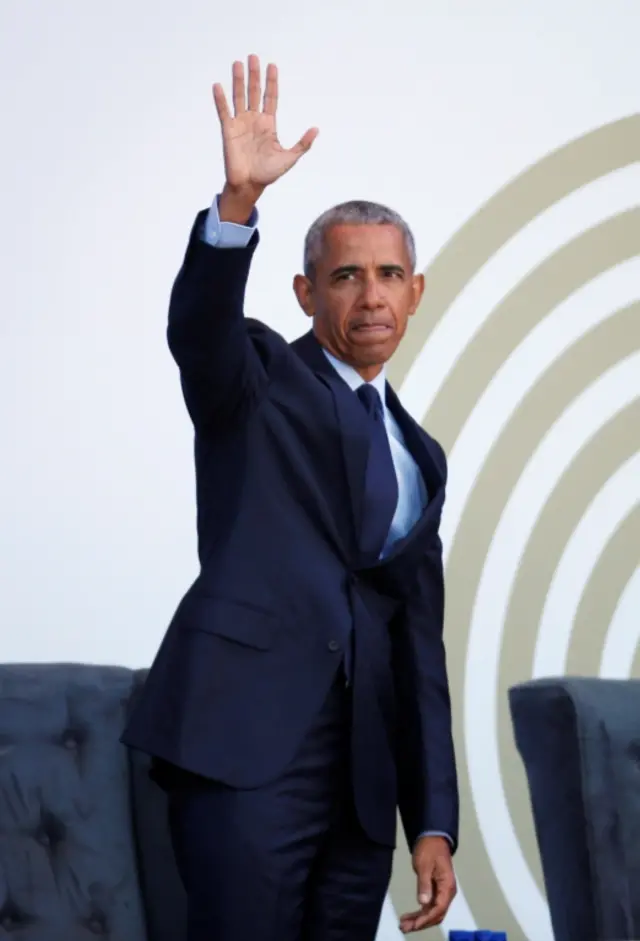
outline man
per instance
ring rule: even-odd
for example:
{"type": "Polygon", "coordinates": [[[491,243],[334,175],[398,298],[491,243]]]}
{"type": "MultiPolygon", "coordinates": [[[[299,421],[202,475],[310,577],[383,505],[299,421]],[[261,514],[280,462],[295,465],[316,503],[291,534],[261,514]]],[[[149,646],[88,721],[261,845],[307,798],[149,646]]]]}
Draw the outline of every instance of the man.
{"type": "Polygon", "coordinates": [[[456,890],[451,858],[457,842],[458,801],[444,648],[442,555],[438,529],[444,498],[446,463],[442,449],[406,413],[384,378],[384,364],[395,350],[423,293],[410,231],[395,213],[374,204],[353,202],[329,211],[311,229],[306,239],[304,273],[294,279],[295,294],[314,329],[291,345],[261,323],[243,318],[243,298],[251,259],[258,242],[256,204],[264,190],[292,167],[315,139],[313,128],[290,150],[282,149],[276,137],[277,71],[268,66],[262,111],[259,60],[251,56],[246,90],[243,63],[233,64],[233,116],[219,84],[213,92],[222,127],[226,184],[209,212],[198,215],[171,298],[168,337],[195,432],[200,573],[177,609],[122,741],[155,757],[155,777],[168,794],[172,841],[189,906],[188,941],[373,941],[389,880],[399,806],[417,877],[419,910],[400,919],[402,931],[413,931],[441,922],[456,890]]]}

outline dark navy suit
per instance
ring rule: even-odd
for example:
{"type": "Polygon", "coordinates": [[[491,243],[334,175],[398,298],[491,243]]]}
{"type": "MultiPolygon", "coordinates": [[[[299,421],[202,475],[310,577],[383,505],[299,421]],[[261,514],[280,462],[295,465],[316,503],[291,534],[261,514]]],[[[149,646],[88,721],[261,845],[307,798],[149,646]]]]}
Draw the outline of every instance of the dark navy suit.
{"type": "Polygon", "coordinates": [[[458,802],[443,640],[443,576],[439,523],[445,494],[446,462],[441,447],[412,420],[387,384],[387,403],[423,476],[430,500],[421,519],[381,562],[365,565],[358,551],[358,537],[368,445],[366,417],[358,397],[337,374],[310,333],[290,345],[266,325],[243,317],[244,293],[257,232],[247,248],[216,250],[199,239],[202,215],[197,220],[171,298],[168,340],[180,372],[185,401],[194,425],[200,573],[180,603],[153,664],[141,698],[122,738],[125,744],[156,756],[160,780],[171,794],[175,852],[193,904],[191,938],[247,939],[372,938],[389,874],[398,805],[409,844],[423,831],[442,831],[457,839],[458,802]]]}

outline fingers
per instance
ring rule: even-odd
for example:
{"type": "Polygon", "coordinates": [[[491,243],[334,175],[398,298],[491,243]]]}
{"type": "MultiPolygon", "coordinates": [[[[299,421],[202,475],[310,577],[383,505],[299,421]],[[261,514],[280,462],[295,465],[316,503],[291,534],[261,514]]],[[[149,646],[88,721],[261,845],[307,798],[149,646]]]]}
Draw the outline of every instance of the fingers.
{"type": "Polygon", "coordinates": [[[406,934],[421,930],[422,927],[425,927],[424,921],[426,916],[422,910],[411,913],[407,913],[401,917],[399,926],[402,933],[406,934]]]}
{"type": "Polygon", "coordinates": [[[232,72],[232,95],[235,115],[242,113],[246,110],[245,97],[245,82],[244,65],[240,60],[233,63],[232,72]]]}
{"type": "Polygon", "coordinates": [[[274,115],[276,113],[278,101],[278,72],[277,67],[273,64],[269,64],[266,71],[265,94],[264,93],[263,112],[274,115]]]}
{"type": "Polygon", "coordinates": [[[291,152],[299,156],[307,152],[311,147],[319,132],[317,128],[310,128],[303,136],[294,147],[291,148],[291,152]]]}
{"type": "Polygon", "coordinates": [[[403,933],[411,933],[435,926],[442,922],[456,893],[456,886],[455,877],[452,869],[450,874],[438,873],[431,890],[423,883],[419,890],[419,900],[421,904],[421,909],[412,913],[408,913],[400,918],[400,928],[403,933]],[[428,901],[423,902],[424,895],[428,897],[428,901]]]}
{"type": "MultiPolygon", "coordinates": [[[[233,111],[236,116],[248,111],[259,111],[261,94],[260,67],[259,57],[251,54],[248,58],[248,85],[245,84],[245,65],[239,60],[234,62],[232,68],[232,89],[233,111]]],[[[265,88],[262,103],[262,109],[265,114],[275,115],[278,104],[278,71],[275,64],[269,63],[266,70],[265,88]]],[[[222,122],[231,119],[231,111],[221,84],[216,82],[213,86],[213,95],[219,117],[222,122]]],[[[297,158],[309,150],[318,134],[318,128],[310,128],[289,152],[297,158]]]]}
{"type": "Polygon", "coordinates": [[[443,920],[447,912],[453,897],[435,897],[433,904],[428,905],[415,912],[403,915],[400,920],[400,930],[404,933],[410,933],[439,925],[443,920]]]}
{"type": "Polygon", "coordinates": [[[421,910],[401,916],[400,925],[400,929],[404,934],[420,931],[428,927],[436,926],[441,923],[445,913],[436,918],[435,911],[430,909],[422,908],[421,910]]]}
{"type": "Polygon", "coordinates": [[[415,930],[420,930],[425,927],[430,927],[440,924],[444,918],[456,894],[456,882],[453,870],[450,866],[444,871],[436,872],[433,896],[429,904],[423,907],[423,916],[418,920],[422,923],[415,930]]]}
{"type": "Polygon", "coordinates": [[[307,131],[294,147],[290,148],[285,154],[287,167],[287,170],[294,166],[301,157],[304,154],[309,150],[318,133],[317,128],[312,128],[307,131]]]}
{"type": "MultiPolygon", "coordinates": [[[[248,110],[259,111],[261,102],[260,64],[258,56],[251,54],[248,58],[248,85],[245,85],[245,71],[244,64],[239,60],[234,62],[232,68],[232,95],[234,112],[236,116],[248,110]]],[[[273,64],[268,64],[266,74],[266,81],[263,105],[263,112],[274,115],[276,111],[278,99],[278,78],[277,67],[273,64]]],[[[213,86],[214,98],[220,119],[223,120],[230,117],[230,111],[221,85],[217,83],[213,86]]]]}
{"type": "Polygon", "coordinates": [[[261,90],[260,83],[260,64],[257,55],[250,55],[248,58],[248,108],[252,111],[258,111],[260,107],[261,90]]]}
{"type": "Polygon", "coordinates": [[[432,904],[435,887],[435,875],[433,861],[431,865],[426,871],[419,872],[418,876],[417,895],[417,900],[422,909],[432,904]]]}
{"type": "Polygon", "coordinates": [[[221,84],[217,83],[213,85],[213,97],[216,108],[221,124],[224,124],[230,117],[230,113],[228,103],[223,89],[221,84]]]}
{"type": "Polygon", "coordinates": [[[416,926],[413,930],[420,930],[438,925],[442,922],[448,910],[453,898],[453,893],[450,895],[444,892],[439,891],[430,906],[423,908],[422,912],[416,920],[416,926]]]}

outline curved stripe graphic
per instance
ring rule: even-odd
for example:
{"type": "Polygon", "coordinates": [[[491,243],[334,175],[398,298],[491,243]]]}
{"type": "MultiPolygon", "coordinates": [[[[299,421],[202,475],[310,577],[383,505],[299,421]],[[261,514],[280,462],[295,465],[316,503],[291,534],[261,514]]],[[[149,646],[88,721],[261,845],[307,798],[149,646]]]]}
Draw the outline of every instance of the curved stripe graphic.
{"type": "MultiPolygon", "coordinates": [[[[487,927],[506,931],[511,939],[552,940],[524,772],[513,743],[506,697],[507,686],[538,674],[560,673],[577,665],[596,675],[626,675],[640,668],[638,609],[640,597],[640,114],[597,128],[548,155],[506,185],[462,227],[427,268],[425,297],[388,372],[406,406],[446,448],[451,469],[442,526],[447,582],[446,635],[462,805],[461,847],[455,861],[460,890],[442,929],[487,927]]],[[[387,941],[398,937],[396,913],[415,907],[415,884],[406,850],[399,850],[379,936],[387,941]]]]}
{"type": "Polygon", "coordinates": [[[640,608],[640,566],[638,566],[621,594],[612,619],[603,652],[599,675],[604,678],[625,679],[629,677],[634,655],[640,644],[640,619],[638,615],[640,608]]]}

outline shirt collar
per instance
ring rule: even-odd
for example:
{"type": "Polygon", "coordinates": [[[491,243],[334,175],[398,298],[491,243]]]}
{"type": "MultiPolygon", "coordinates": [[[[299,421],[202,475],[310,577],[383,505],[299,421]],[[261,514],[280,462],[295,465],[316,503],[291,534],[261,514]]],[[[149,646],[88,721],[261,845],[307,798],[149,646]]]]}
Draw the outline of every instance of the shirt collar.
{"type": "MultiPolygon", "coordinates": [[[[322,348],[323,353],[335,370],[354,392],[365,382],[356,370],[351,366],[336,358],[333,354],[329,353],[326,349],[322,348]]],[[[379,373],[370,383],[377,391],[380,396],[382,403],[386,405],[386,380],[384,366],[379,373]]]]}

